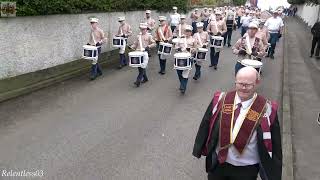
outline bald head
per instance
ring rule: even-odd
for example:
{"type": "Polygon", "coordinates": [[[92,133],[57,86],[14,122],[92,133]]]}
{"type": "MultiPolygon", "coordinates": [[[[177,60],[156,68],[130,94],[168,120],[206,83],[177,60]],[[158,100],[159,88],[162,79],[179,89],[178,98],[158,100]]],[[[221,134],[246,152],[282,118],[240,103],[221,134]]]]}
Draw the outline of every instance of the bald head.
{"type": "Polygon", "coordinates": [[[256,69],[250,66],[246,66],[248,67],[244,67],[239,70],[236,75],[236,79],[240,77],[243,78],[247,78],[245,79],[256,81],[260,79],[260,76],[256,69]]]}
{"type": "Polygon", "coordinates": [[[236,86],[236,90],[238,95],[242,101],[245,101],[251,98],[252,98],[256,91],[257,85],[259,82],[260,76],[259,78],[259,73],[253,67],[247,66],[249,67],[244,67],[239,70],[236,75],[236,82],[235,80],[236,86]]]}

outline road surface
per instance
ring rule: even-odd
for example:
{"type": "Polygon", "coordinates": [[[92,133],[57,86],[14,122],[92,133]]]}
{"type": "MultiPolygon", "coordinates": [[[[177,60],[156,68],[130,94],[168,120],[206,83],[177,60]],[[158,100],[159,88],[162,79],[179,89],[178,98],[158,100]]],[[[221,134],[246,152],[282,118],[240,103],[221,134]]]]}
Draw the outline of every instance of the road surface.
{"type": "MultiPolygon", "coordinates": [[[[158,75],[158,60],[154,54],[150,60],[148,70],[149,82],[137,88],[133,84],[137,74],[137,69],[127,68],[121,70],[111,69],[104,69],[104,75],[94,81],[88,81],[88,74],[84,75],[18,98],[0,104],[0,170],[14,171],[31,170],[43,170],[44,174],[42,178],[35,177],[31,179],[62,180],[96,180],[100,179],[115,180],[190,180],[206,178],[204,158],[198,160],[191,155],[195,137],[200,121],[215,90],[228,90],[234,86],[234,68],[236,56],[231,53],[231,48],[225,48],[221,54],[218,72],[208,67],[208,62],[203,67],[201,80],[195,81],[190,77],[188,87],[185,95],[181,95],[178,89],[178,77],[173,69],[172,58],[167,65],[167,74],[163,76],[158,75]]],[[[282,39],[274,60],[267,59],[263,69],[263,80],[259,92],[271,99],[281,101],[282,59],[282,39]]],[[[234,32],[233,43],[240,37],[239,32],[234,32]]],[[[5,180],[10,179],[24,179],[17,177],[11,178],[5,177],[0,177],[5,180]]]]}

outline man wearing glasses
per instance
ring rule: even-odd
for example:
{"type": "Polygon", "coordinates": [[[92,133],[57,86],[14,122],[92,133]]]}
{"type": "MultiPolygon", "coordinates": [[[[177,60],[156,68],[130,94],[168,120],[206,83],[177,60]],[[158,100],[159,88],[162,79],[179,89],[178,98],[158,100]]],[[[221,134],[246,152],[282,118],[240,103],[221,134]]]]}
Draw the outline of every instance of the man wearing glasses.
{"type": "Polygon", "coordinates": [[[235,90],[227,92],[216,92],[213,99],[205,113],[201,123],[196,137],[193,151],[193,155],[199,159],[201,155],[206,156],[206,170],[208,174],[208,180],[256,180],[259,172],[262,179],[281,180],[282,168],[282,156],[280,128],[277,113],[277,104],[261,96],[256,93],[257,87],[260,81],[258,72],[253,67],[244,67],[237,72],[235,83],[235,90]]]}

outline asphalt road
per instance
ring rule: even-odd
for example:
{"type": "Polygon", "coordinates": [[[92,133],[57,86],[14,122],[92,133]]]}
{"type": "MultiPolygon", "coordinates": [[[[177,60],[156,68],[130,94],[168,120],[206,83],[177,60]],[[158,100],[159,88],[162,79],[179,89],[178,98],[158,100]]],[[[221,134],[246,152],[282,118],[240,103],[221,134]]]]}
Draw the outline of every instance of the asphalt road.
{"type": "MultiPolygon", "coordinates": [[[[88,81],[86,74],[82,76],[0,104],[0,170],[14,171],[31,170],[43,170],[45,175],[41,178],[32,178],[30,179],[63,180],[114,180],[136,179],[155,180],[183,180],[206,179],[204,164],[204,158],[198,160],[191,155],[197,129],[208,104],[215,90],[227,90],[234,87],[234,67],[236,56],[231,53],[231,48],[225,48],[221,54],[218,72],[209,68],[208,63],[204,64],[201,80],[195,81],[189,77],[188,89],[185,95],[181,95],[178,89],[179,85],[176,73],[173,69],[172,59],[168,63],[167,74],[163,76],[158,75],[158,61],[155,55],[151,58],[147,71],[150,81],[139,88],[134,87],[133,83],[137,75],[137,70],[133,68],[126,68],[121,70],[109,69],[104,69],[104,75],[94,81],[88,81]]],[[[258,92],[272,99],[281,101],[282,57],[282,42],[280,42],[275,60],[268,60],[264,63],[262,84],[258,92]]],[[[234,32],[233,42],[240,37],[239,32],[234,32]]],[[[16,178],[0,177],[0,179],[24,179],[16,178]]]]}

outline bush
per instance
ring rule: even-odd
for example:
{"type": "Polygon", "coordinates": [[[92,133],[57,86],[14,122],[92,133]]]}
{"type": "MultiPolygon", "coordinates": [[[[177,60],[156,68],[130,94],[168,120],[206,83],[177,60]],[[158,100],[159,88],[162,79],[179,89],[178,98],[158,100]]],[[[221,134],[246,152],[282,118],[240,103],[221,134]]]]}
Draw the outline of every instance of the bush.
{"type": "Polygon", "coordinates": [[[319,5],[320,3],[320,1],[318,0],[288,0],[288,3],[293,4],[302,4],[307,3],[309,5],[319,5]]]}
{"type": "Polygon", "coordinates": [[[139,10],[152,9],[160,11],[168,11],[172,9],[172,6],[177,6],[180,10],[187,11],[187,6],[188,0],[0,0],[1,1],[12,1],[17,3],[17,16],[29,16],[38,15],[61,14],[73,14],[77,13],[100,12],[105,12],[126,11],[139,10]]]}

